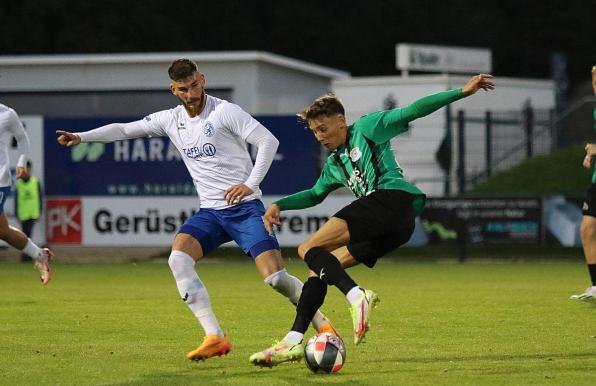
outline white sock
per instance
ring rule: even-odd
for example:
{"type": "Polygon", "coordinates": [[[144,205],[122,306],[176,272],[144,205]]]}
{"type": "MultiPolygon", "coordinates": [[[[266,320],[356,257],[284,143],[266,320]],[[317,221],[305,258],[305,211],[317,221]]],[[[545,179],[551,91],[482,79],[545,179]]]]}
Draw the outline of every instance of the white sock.
{"type": "Polygon", "coordinates": [[[33,259],[36,260],[40,260],[43,254],[43,250],[34,243],[33,243],[31,239],[27,238],[27,243],[25,246],[22,250],[22,252],[29,256],[33,259]]]}
{"type": "Polygon", "coordinates": [[[361,296],[362,296],[363,291],[360,287],[356,286],[346,293],[346,297],[350,304],[354,304],[358,301],[359,301],[361,296]]]}
{"type": "Polygon", "coordinates": [[[174,276],[179,293],[183,300],[197,318],[203,329],[206,335],[217,335],[223,337],[224,334],[212,309],[208,293],[195,271],[195,261],[186,253],[179,251],[172,251],[169,258],[168,263],[174,276]]]}
{"type": "MultiPolygon", "coordinates": [[[[303,283],[297,278],[287,273],[285,268],[270,275],[264,279],[264,282],[269,285],[278,292],[286,297],[292,304],[297,305],[303,288],[303,283]]],[[[322,326],[328,322],[327,318],[318,310],[317,310],[312,320],[313,327],[317,330],[322,326]]]]}
{"type": "Polygon", "coordinates": [[[290,331],[284,338],[283,340],[289,343],[294,344],[298,344],[303,340],[304,334],[294,331],[290,331]]]}

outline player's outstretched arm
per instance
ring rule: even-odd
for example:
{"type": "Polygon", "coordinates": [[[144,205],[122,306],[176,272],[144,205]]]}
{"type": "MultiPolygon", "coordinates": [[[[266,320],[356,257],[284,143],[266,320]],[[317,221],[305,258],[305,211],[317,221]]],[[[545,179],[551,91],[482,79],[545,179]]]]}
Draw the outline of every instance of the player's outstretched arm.
{"type": "Polygon", "coordinates": [[[487,91],[495,89],[495,84],[492,80],[493,76],[489,74],[480,74],[472,77],[462,88],[462,92],[465,97],[472,95],[480,89],[487,91]]]}
{"type": "MultiPolygon", "coordinates": [[[[83,142],[91,142],[108,143],[121,140],[145,137],[149,135],[145,130],[143,120],[126,123],[112,123],[89,131],[72,133],[61,130],[56,131],[58,142],[64,146],[71,147],[83,142]]],[[[153,133],[157,136],[166,134],[160,132],[153,133]]]]}
{"type": "Polygon", "coordinates": [[[79,135],[77,134],[61,130],[57,130],[56,133],[58,137],[57,138],[58,143],[64,146],[71,147],[76,145],[80,143],[81,139],[79,135]]]}

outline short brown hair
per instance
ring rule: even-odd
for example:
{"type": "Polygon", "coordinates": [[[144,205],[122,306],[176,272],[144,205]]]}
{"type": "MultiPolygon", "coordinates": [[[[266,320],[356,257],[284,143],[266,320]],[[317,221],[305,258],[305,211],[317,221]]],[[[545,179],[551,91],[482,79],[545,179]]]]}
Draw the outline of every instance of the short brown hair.
{"type": "Polygon", "coordinates": [[[345,115],[345,111],[343,106],[341,102],[338,97],[332,94],[327,94],[317,98],[310,106],[301,111],[296,115],[304,121],[307,125],[309,121],[323,115],[324,116],[329,117],[338,114],[345,115]]]}
{"type": "Polygon", "coordinates": [[[193,74],[193,73],[198,71],[198,67],[196,63],[192,60],[185,58],[181,58],[183,59],[178,59],[173,62],[168,69],[168,73],[171,80],[176,81],[185,79],[193,74]]]}

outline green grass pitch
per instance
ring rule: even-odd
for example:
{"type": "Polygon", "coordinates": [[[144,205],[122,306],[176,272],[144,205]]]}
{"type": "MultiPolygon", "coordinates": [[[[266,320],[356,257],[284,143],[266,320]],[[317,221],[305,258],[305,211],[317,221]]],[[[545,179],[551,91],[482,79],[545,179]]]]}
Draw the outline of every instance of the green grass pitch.
{"type": "MultiPolygon", "coordinates": [[[[372,326],[365,344],[356,346],[352,343],[351,322],[346,301],[336,288],[330,288],[323,311],[333,320],[346,342],[347,360],[341,372],[331,375],[312,375],[302,363],[287,363],[272,369],[255,368],[248,363],[248,357],[282,337],[293,322],[294,309],[278,294],[263,284],[252,263],[235,260],[197,264],[197,271],[209,290],[215,311],[234,344],[230,355],[196,363],[185,360],[185,353],[199,345],[203,332],[180,298],[166,263],[56,264],[54,281],[42,288],[30,264],[0,263],[0,385],[289,385],[312,384],[352,385],[504,385],[596,385],[596,303],[571,301],[569,295],[584,289],[588,283],[587,269],[579,261],[517,262],[451,264],[381,261],[375,269],[356,267],[349,270],[359,283],[378,292],[382,301],[372,315],[372,326]]],[[[306,269],[302,262],[294,260],[288,263],[288,270],[304,280],[306,269]]]]}

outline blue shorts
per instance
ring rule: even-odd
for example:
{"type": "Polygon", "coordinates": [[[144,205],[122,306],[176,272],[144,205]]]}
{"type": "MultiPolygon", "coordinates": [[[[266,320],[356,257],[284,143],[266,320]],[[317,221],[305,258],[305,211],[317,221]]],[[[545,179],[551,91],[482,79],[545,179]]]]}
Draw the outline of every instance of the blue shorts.
{"type": "Polygon", "coordinates": [[[10,195],[11,191],[11,187],[9,186],[5,187],[0,188],[0,214],[4,213],[4,205],[7,198],[10,195]]]}
{"type": "Polygon", "coordinates": [[[178,233],[186,233],[198,240],[205,255],[222,244],[233,240],[241,247],[244,253],[255,258],[261,253],[273,249],[280,249],[276,237],[268,234],[262,219],[265,209],[263,203],[259,200],[251,200],[229,208],[218,210],[208,208],[199,210],[183,224],[178,233]]]}

